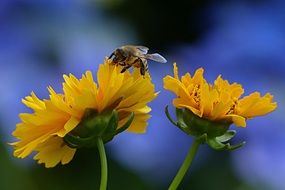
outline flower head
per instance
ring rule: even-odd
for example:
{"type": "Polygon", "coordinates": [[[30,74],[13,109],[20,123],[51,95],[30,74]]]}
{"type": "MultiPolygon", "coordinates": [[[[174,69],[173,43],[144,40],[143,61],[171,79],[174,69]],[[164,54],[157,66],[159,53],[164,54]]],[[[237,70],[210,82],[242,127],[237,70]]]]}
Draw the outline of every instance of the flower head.
{"type": "Polygon", "coordinates": [[[173,92],[177,95],[177,98],[173,100],[173,105],[178,108],[187,108],[196,115],[213,121],[222,121],[222,120],[231,122],[241,127],[246,127],[246,120],[254,117],[264,115],[269,113],[276,109],[278,103],[272,102],[273,96],[268,93],[264,96],[261,96],[259,92],[255,92],[242,98],[240,97],[244,92],[244,90],[240,84],[234,83],[230,84],[227,80],[222,79],[222,77],[218,76],[213,85],[208,83],[203,76],[204,71],[201,67],[196,71],[193,77],[188,73],[181,77],[180,81],[178,77],[178,69],[175,63],[174,66],[174,77],[168,76],[164,77],[164,88],[173,92]]]}
{"type": "Polygon", "coordinates": [[[11,143],[15,148],[14,155],[19,158],[24,158],[34,151],[38,153],[33,157],[40,163],[45,163],[45,167],[53,167],[60,162],[63,164],[70,162],[76,151],[76,146],[72,146],[72,143],[76,143],[82,137],[86,140],[90,139],[90,135],[85,133],[92,132],[95,136],[101,135],[106,142],[112,139],[114,135],[126,129],[131,132],[138,133],[142,133],[146,131],[147,121],[150,117],[148,113],[152,110],[146,105],[156,97],[153,84],[149,75],[142,77],[137,68],[131,73],[128,71],[120,73],[122,67],[112,65],[110,61],[106,59],[104,63],[100,65],[97,75],[98,84],[94,80],[91,71],[88,71],[79,79],[72,75],[64,75],[63,93],[56,93],[52,87],[48,87],[49,94],[49,99],[40,100],[33,92],[22,101],[25,105],[33,110],[33,113],[23,113],[19,115],[22,122],[18,124],[13,134],[19,141],[11,143]],[[108,129],[105,129],[107,125],[108,129]]]}
{"type": "Polygon", "coordinates": [[[188,125],[188,127],[184,126],[180,126],[181,129],[188,133],[199,136],[204,134],[215,137],[225,134],[231,123],[233,123],[237,126],[242,127],[246,127],[246,120],[258,116],[267,114],[275,110],[277,106],[277,102],[273,102],[273,96],[268,93],[262,97],[259,92],[255,92],[247,96],[241,97],[245,91],[239,83],[230,83],[226,80],[225,80],[219,75],[213,84],[208,83],[203,77],[204,70],[200,67],[191,78],[191,76],[188,72],[179,79],[177,66],[174,63],[174,77],[170,76],[166,76],[164,79],[164,88],[175,93],[178,97],[173,100],[173,104],[177,109],[177,116],[181,118],[183,120],[182,125],[188,125]]]}

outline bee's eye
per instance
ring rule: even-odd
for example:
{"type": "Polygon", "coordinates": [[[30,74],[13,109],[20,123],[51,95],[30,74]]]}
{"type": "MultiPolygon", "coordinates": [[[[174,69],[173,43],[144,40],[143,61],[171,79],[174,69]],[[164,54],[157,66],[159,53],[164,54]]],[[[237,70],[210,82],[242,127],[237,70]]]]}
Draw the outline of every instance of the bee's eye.
{"type": "Polygon", "coordinates": [[[113,61],[118,62],[125,61],[125,60],[127,56],[126,56],[124,51],[120,49],[118,49],[115,51],[115,55],[116,55],[113,60],[113,61]]]}
{"type": "Polygon", "coordinates": [[[125,52],[121,49],[119,49],[117,50],[120,55],[125,57],[126,56],[125,52]]]}

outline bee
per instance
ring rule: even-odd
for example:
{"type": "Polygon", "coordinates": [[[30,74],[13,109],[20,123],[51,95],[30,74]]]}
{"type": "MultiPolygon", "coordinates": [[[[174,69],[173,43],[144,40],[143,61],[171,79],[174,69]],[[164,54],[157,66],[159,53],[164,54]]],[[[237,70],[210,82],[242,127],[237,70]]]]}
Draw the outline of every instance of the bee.
{"type": "Polygon", "coordinates": [[[140,46],[127,45],[117,48],[109,57],[109,59],[112,59],[113,64],[123,66],[123,68],[120,73],[123,73],[128,69],[133,66],[133,67],[140,68],[140,74],[144,76],[146,71],[148,71],[148,67],[147,60],[151,60],[162,63],[166,63],[167,61],[164,57],[157,53],[151,54],[147,54],[149,49],[150,48],[148,48],[144,46],[140,46]]]}

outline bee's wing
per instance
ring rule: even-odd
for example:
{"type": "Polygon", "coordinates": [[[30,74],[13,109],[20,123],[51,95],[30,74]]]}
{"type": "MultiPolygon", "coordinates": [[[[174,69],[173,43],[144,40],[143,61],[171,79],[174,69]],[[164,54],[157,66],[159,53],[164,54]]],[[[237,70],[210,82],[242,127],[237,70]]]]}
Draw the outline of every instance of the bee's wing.
{"type": "Polygon", "coordinates": [[[136,48],[142,52],[142,54],[147,54],[147,53],[149,49],[148,47],[142,46],[135,46],[135,48],[136,48]]]}
{"type": "Polygon", "coordinates": [[[148,59],[158,62],[162,63],[166,63],[167,61],[164,57],[157,53],[153,53],[155,54],[147,54],[146,53],[145,58],[148,59]]]}

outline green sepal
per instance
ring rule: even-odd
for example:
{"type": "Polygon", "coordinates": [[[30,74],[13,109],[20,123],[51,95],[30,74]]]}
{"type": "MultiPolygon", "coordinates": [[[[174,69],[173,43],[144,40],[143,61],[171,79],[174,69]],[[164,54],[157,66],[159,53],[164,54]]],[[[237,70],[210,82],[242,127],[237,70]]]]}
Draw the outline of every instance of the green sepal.
{"type": "Polygon", "coordinates": [[[177,126],[178,123],[174,121],[170,115],[169,111],[168,110],[168,104],[165,108],[165,113],[170,122],[174,125],[177,126]]]}
{"type": "Polygon", "coordinates": [[[223,135],[228,129],[231,123],[230,123],[226,121],[213,121],[203,118],[200,117],[196,115],[189,110],[187,109],[183,109],[183,120],[184,122],[188,127],[191,132],[191,134],[195,136],[199,136],[205,133],[206,133],[208,137],[215,137],[223,135]]]}
{"type": "Polygon", "coordinates": [[[228,148],[229,144],[228,143],[226,144],[222,144],[224,143],[220,142],[214,137],[215,138],[211,138],[207,139],[207,144],[212,148],[216,150],[226,150],[228,148]]]}
{"type": "Polygon", "coordinates": [[[187,109],[182,108],[176,108],[176,112],[177,122],[175,122],[170,115],[168,110],[168,106],[165,107],[165,113],[170,122],[187,134],[195,137],[201,144],[206,143],[212,148],[216,150],[234,150],[240,148],[246,143],[244,142],[234,145],[229,144],[231,143],[224,143],[230,140],[236,135],[236,131],[232,130],[228,130],[232,123],[226,120],[214,121],[209,120],[205,118],[202,118],[196,115],[191,111],[187,109]]]}
{"type": "Polygon", "coordinates": [[[127,122],[121,127],[115,131],[115,135],[116,135],[124,131],[129,128],[134,118],[135,115],[132,111],[130,115],[128,118],[127,122]]]}
{"type": "Polygon", "coordinates": [[[205,132],[204,134],[196,138],[196,141],[200,143],[200,144],[204,144],[207,140],[207,135],[205,132]]]}
{"type": "Polygon", "coordinates": [[[235,130],[228,130],[226,133],[221,136],[215,138],[220,142],[225,142],[230,140],[235,136],[236,132],[235,130]]]}
{"type": "Polygon", "coordinates": [[[119,117],[116,109],[111,112],[104,112],[98,113],[97,110],[91,109],[86,109],[80,123],[70,132],[64,137],[64,141],[72,148],[90,147],[95,146],[98,138],[102,139],[104,143],[111,141],[114,137],[116,135],[122,132],[128,128],[131,124],[134,118],[134,113],[132,112],[128,118],[127,122],[123,126],[118,129],[118,125],[119,117]]]}
{"type": "Polygon", "coordinates": [[[184,123],[184,119],[183,117],[184,113],[183,115],[184,111],[183,109],[178,109],[177,107],[175,111],[177,119],[177,123],[184,123]]]}
{"type": "Polygon", "coordinates": [[[230,143],[223,143],[230,140],[235,136],[236,132],[237,131],[232,130],[228,130],[224,135],[218,137],[210,138],[207,139],[207,144],[212,148],[216,150],[234,150],[239,148],[242,147],[245,143],[244,141],[240,143],[235,145],[231,145],[230,143]]]}
{"type": "Polygon", "coordinates": [[[81,138],[81,137],[70,134],[68,134],[64,137],[64,141],[72,148],[90,147],[91,147],[97,144],[96,143],[94,140],[98,137],[94,136],[93,136],[85,138],[81,138]]]}
{"type": "Polygon", "coordinates": [[[193,131],[188,127],[184,121],[183,114],[184,116],[184,111],[185,110],[176,108],[176,116],[178,121],[177,122],[177,126],[186,133],[190,135],[193,135],[193,131]]]}
{"type": "Polygon", "coordinates": [[[105,144],[106,143],[112,140],[114,137],[115,136],[120,133],[124,131],[129,128],[134,118],[134,114],[135,113],[131,112],[130,116],[129,116],[127,121],[123,126],[118,129],[117,130],[118,122],[118,114],[116,113],[113,118],[111,123],[111,119],[110,121],[110,124],[115,123],[116,125],[116,127],[112,127],[113,131],[110,131],[110,133],[106,133],[106,134],[107,135],[103,136],[103,140],[105,144]]]}
{"type": "Polygon", "coordinates": [[[177,121],[174,121],[170,115],[170,114],[168,110],[168,104],[165,108],[165,113],[167,117],[171,123],[179,128],[183,131],[188,134],[191,134],[191,132],[185,123],[184,124],[183,117],[183,110],[180,109],[176,109],[176,111],[177,121]]]}
{"type": "Polygon", "coordinates": [[[78,125],[72,132],[73,135],[79,136],[83,138],[84,137],[97,136],[101,136],[107,128],[108,125],[109,127],[109,122],[112,116],[113,112],[98,113],[97,110],[91,108],[87,108],[85,111],[80,123],[78,125]]]}
{"type": "Polygon", "coordinates": [[[235,150],[242,147],[242,146],[246,144],[246,142],[244,141],[240,143],[235,145],[229,145],[231,146],[227,149],[230,150],[235,150]]]}
{"type": "Polygon", "coordinates": [[[95,118],[98,114],[97,110],[91,108],[87,108],[86,110],[85,108],[85,111],[80,123],[72,130],[72,134],[77,135],[75,136],[88,137],[90,134],[90,130],[89,128],[91,127],[85,127],[87,126],[86,123],[91,121],[86,121],[91,119],[88,118],[93,118],[93,117],[95,118]]]}
{"type": "Polygon", "coordinates": [[[113,110],[107,126],[104,132],[104,135],[101,135],[101,137],[104,143],[108,142],[113,139],[114,135],[114,131],[115,131],[118,125],[118,114],[117,112],[113,110]]]}
{"type": "Polygon", "coordinates": [[[75,149],[80,148],[79,143],[76,142],[77,139],[73,139],[76,138],[76,137],[70,134],[66,134],[68,135],[65,135],[63,139],[66,144],[71,148],[77,148],[75,149]]]}
{"type": "Polygon", "coordinates": [[[197,137],[202,135],[206,133],[208,137],[215,137],[223,135],[228,129],[231,123],[230,123],[226,121],[211,121],[207,119],[203,118],[201,118],[193,113],[189,110],[188,109],[184,109],[176,108],[176,113],[177,121],[174,121],[170,115],[168,110],[168,106],[166,106],[165,111],[165,113],[170,122],[174,125],[178,127],[187,134],[190,135],[197,137]]]}

